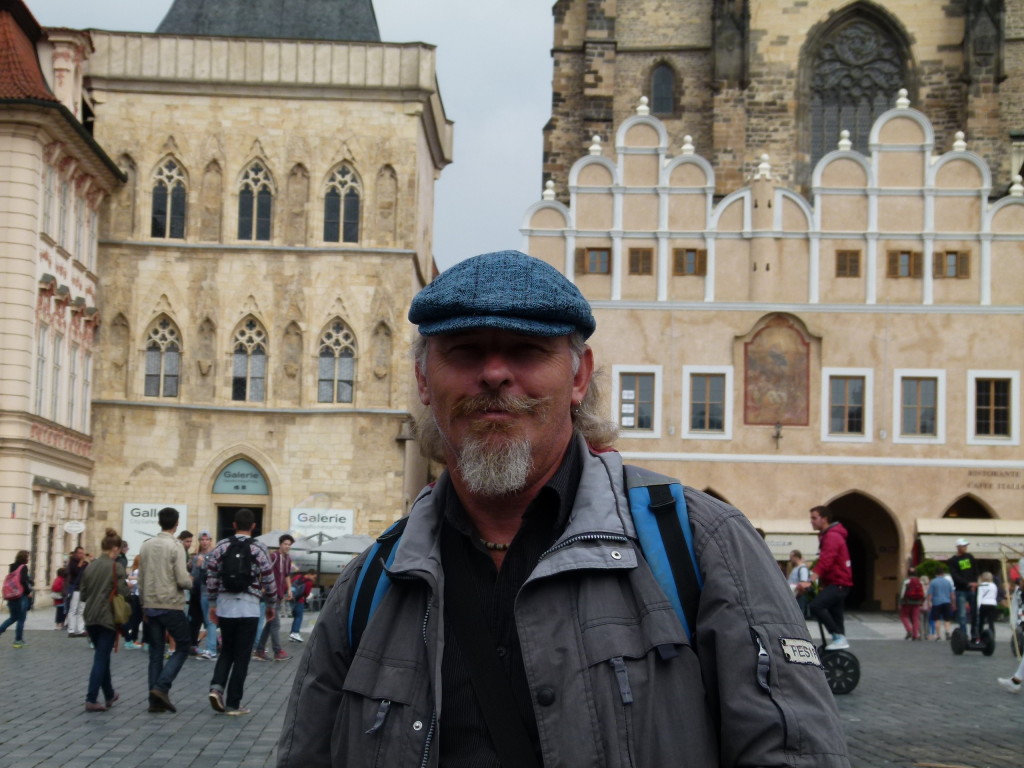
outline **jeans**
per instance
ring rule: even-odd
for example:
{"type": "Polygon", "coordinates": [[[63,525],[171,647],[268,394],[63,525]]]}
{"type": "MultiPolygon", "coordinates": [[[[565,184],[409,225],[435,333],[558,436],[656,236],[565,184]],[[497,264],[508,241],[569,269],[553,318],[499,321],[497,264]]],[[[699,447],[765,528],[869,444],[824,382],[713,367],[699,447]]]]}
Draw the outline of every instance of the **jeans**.
{"type": "Polygon", "coordinates": [[[305,607],[305,603],[301,601],[293,601],[293,619],[291,629],[291,634],[299,633],[300,631],[303,619],[305,607]]]}
{"type": "Polygon", "coordinates": [[[69,634],[80,634],[85,632],[84,619],[84,604],[81,599],[81,593],[77,589],[71,593],[70,602],[66,618],[66,625],[69,634]]]}
{"type": "Polygon", "coordinates": [[[207,594],[204,593],[201,597],[201,609],[206,631],[206,651],[211,654],[217,654],[217,625],[212,622],[209,617],[209,602],[207,594]]]}
{"type": "Polygon", "coordinates": [[[127,640],[134,643],[139,642],[140,634],[140,626],[142,623],[142,609],[140,599],[138,595],[130,595],[130,602],[132,613],[127,626],[127,640]]]}
{"type": "Polygon", "coordinates": [[[834,585],[827,585],[821,589],[810,605],[811,614],[832,634],[845,635],[844,612],[844,599],[850,588],[834,585]]]}
{"type": "Polygon", "coordinates": [[[190,646],[190,633],[188,621],[183,611],[169,611],[161,615],[146,617],[144,631],[145,637],[149,644],[149,687],[166,693],[170,690],[172,683],[187,659],[190,646]],[[175,651],[164,666],[165,633],[169,633],[175,643],[175,651]]]}
{"type": "Polygon", "coordinates": [[[15,642],[23,642],[24,625],[26,620],[29,604],[29,599],[27,594],[19,598],[9,599],[7,602],[10,614],[9,618],[0,625],[0,633],[4,632],[10,625],[15,624],[15,642]]]}
{"type": "Polygon", "coordinates": [[[259,619],[253,618],[219,618],[221,636],[221,652],[217,659],[211,683],[211,689],[225,692],[225,705],[231,709],[236,709],[240,706],[246,677],[259,619]]]}
{"type": "Polygon", "coordinates": [[[972,626],[969,632],[969,636],[974,640],[978,634],[975,629],[977,614],[976,592],[968,590],[956,590],[956,609],[957,621],[962,632],[966,635],[968,634],[967,617],[967,606],[970,605],[972,618],[972,626]]]}
{"type": "Polygon", "coordinates": [[[283,600],[277,603],[277,610],[273,619],[265,623],[257,645],[257,651],[263,651],[266,646],[269,635],[274,653],[281,651],[281,646],[279,633],[281,621],[279,612],[283,604],[283,600]]]}
{"type": "Polygon", "coordinates": [[[66,612],[65,607],[62,602],[61,604],[55,604],[55,625],[60,626],[64,624],[66,612]]]}
{"type": "Polygon", "coordinates": [[[252,651],[258,650],[257,649],[256,641],[261,637],[265,624],[265,620],[266,602],[262,600],[261,601],[259,609],[260,613],[256,632],[254,638],[252,651]]]}
{"type": "Polygon", "coordinates": [[[107,627],[99,625],[87,625],[86,630],[90,639],[94,646],[94,656],[88,684],[86,699],[86,703],[96,703],[101,687],[106,701],[112,700],[115,694],[112,684],[110,667],[112,650],[116,639],[116,633],[107,627]]]}

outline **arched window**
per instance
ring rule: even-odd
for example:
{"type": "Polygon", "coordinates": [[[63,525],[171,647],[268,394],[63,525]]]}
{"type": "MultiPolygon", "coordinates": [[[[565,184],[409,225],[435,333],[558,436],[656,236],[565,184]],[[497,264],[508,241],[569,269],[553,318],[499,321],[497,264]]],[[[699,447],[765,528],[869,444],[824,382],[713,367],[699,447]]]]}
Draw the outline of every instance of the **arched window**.
{"type": "Polygon", "coordinates": [[[361,184],[355,172],[348,166],[341,166],[332,173],[328,180],[324,200],[324,242],[359,242],[361,184]]]}
{"type": "Polygon", "coordinates": [[[318,403],[352,403],[354,392],[356,343],[353,333],[340,319],[334,319],[320,337],[318,376],[318,403]]]}
{"type": "Polygon", "coordinates": [[[152,197],[151,236],[157,238],[166,238],[183,239],[185,235],[186,207],[186,191],[184,175],[179,166],[172,158],[161,164],[154,175],[152,197]]]}
{"type": "Polygon", "coordinates": [[[179,385],[181,354],[180,336],[177,327],[165,316],[161,316],[152,327],[147,337],[145,356],[145,377],[144,394],[148,397],[178,397],[179,385]]]}
{"type": "Polygon", "coordinates": [[[238,239],[243,240],[269,241],[271,237],[271,227],[273,208],[273,194],[272,181],[266,168],[259,162],[254,162],[246,171],[242,178],[239,194],[238,239]]]}
{"type": "Polygon", "coordinates": [[[869,135],[874,121],[892,106],[898,90],[907,85],[907,57],[904,46],[891,28],[881,20],[854,13],[841,20],[823,33],[817,46],[811,50],[809,107],[811,167],[835,147],[841,130],[849,130],[854,149],[867,154],[869,135]]]}
{"type": "Polygon", "coordinates": [[[651,110],[653,114],[660,115],[672,114],[675,110],[674,98],[675,80],[675,73],[669,65],[662,63],[653,70],[651,80],[651,110]]]}
{"type": "Polygon", "coordinates": [[[266,332],[260,323],[250,316],[235,333],[232,366],[232,400],[260,402],[264,401],[266,396],[267,346],[266,332]]]}

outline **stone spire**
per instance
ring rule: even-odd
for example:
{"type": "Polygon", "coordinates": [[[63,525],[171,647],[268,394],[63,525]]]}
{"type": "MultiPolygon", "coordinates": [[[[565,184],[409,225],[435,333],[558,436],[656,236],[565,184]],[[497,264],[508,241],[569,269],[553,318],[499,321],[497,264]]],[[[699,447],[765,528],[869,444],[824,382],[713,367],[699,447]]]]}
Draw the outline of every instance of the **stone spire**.
{"type": "Polygon", "coordinates": [[[216,36],[338,41],[381,42],[372,0],[175,0],[157,30],[160,34],[194,36],[216,36]]]}

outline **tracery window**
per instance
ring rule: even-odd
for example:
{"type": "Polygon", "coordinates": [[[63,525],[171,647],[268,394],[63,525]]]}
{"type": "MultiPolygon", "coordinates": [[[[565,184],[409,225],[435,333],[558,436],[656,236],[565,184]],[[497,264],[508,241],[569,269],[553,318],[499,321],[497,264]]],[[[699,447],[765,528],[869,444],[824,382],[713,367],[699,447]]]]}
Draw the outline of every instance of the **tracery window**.
{"type": "Polygon", "coordinates": [[[869,19],[857,16],[832,31],[818,49],[813,59],[810,91],[811,167],[827,153],[835,148],[841,130],[849,130],[854,149],[867,154],[870,131],[875,120],[892,106],[897,91],[906,85],[906,64],[901,45],[891,32],[869,19]]]}
{"type": "Polygon", "coordinates": [[[349,166],[341,166],[333,172],[328,180],[324,200],[324,234],[323,238],[325,242],[359,242],[359,232],[361,197],[361,184],[355,172],[349,166]]]}
{"type": "Polygon", "coordinates": [[[183,239],[185,235],[186,207],[186,196],[185,177],[178,163],[171,158],[161,164],[154,175],[152,194],[151,236],[157,238],[183,239]]]}
{"type": "Polygon", "coordinates": [[[145,379],[144,394],[148,397],[177,397],[179,390],[181,354],[180,336],[176,327],[166,316],[162,316],[154,325],[148,335],[145,360],[145,379]]]}
{"type": "Polygon", "coordinates": [[[248,401],[261,402],[265,400],[267,360],[266,347],[267,343],[266,332],[256,320],[250,317],[238,330],[235,335],[235,344],[233,352],[232,379],[232,399],[236,401],[248,401]]]}
{"type": "Polygon", "coordinates": [[[243,240],[269,241],[271,237],[271,226],[273,210],[273,186],[269,173],[262,163],[254,162],[246,171],[242,178],[239,194],[238,239],[243,240]]]}
{"type": "Polygon", "coordinates": [[[658,115],[666,115],[674,113],[674,97],[675,73],[669,65],[662,63],[653,70],[651,80],[651,113],[658,115]]]}
{"type": "Polygon", "coordinates": [[[339,319],[334,319],[322,334],[320,341],[318,372],[318,403],[352,403],[354,392],[356,342],[353,332],[339,319]]]}

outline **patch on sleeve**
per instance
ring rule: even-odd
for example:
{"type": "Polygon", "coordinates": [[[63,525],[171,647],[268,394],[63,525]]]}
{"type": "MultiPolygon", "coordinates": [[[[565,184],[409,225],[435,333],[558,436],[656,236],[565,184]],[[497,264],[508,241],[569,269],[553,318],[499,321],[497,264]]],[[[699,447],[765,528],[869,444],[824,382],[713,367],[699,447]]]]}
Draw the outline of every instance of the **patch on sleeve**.
{"type": "Polygon", "coordinates": [[[794,664],[804,664],[814,666],[821,667],[821,663],[816,649],[812,642],[803,639],[780,637],[779,640],[786,662],[794,664]]]}

